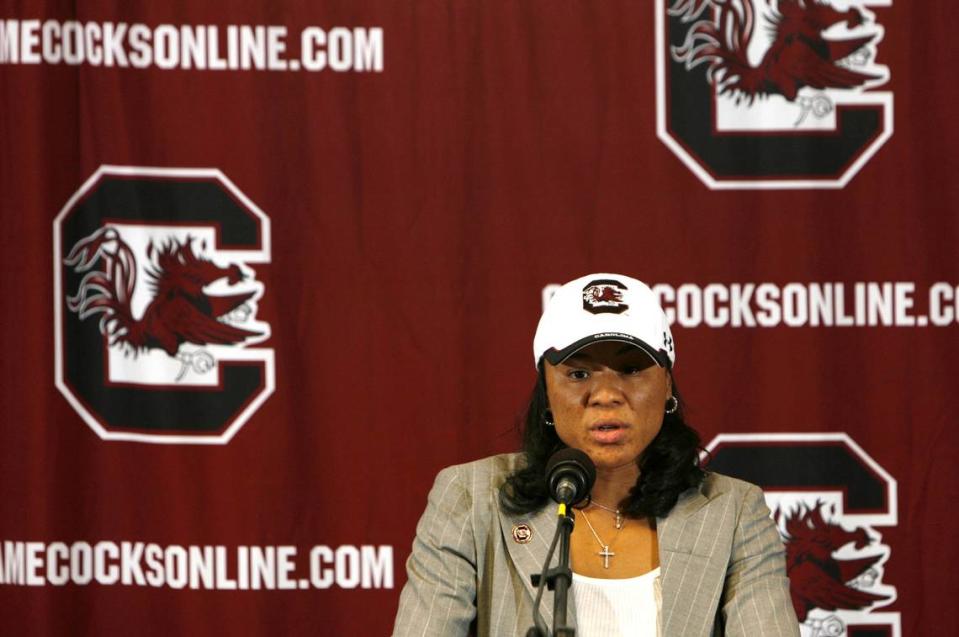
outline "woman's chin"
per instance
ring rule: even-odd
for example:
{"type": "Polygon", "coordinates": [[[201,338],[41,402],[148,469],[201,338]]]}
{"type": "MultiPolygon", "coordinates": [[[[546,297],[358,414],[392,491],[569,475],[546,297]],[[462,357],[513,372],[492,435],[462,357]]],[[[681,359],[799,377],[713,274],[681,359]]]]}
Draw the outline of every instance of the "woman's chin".
{"type": "Polygon", "coordinates": [[[597,471],[613,471],[620,470],[626,467],[635,468],[638,472],[637,457],[625,452],[625,450],[617,449],[602,448],[600,449],[589,449],[585,450],[587,454],[593,462],[596,467],[597,471]]]}

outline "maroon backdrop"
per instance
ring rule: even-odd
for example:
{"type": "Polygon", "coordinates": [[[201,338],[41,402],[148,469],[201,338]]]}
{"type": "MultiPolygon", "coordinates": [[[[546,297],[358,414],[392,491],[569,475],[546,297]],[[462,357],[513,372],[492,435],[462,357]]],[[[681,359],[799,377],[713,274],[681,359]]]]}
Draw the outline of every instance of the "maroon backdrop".
{"type": "MultiPolygon", "coordinates": [[[[676,320],[677,376],[705,445],[719,434],[761,434],[735,445],[835,445],[835,436],[775,438],[772,434],[841,434],[863,452],[881,502],[833,523],[867,532],[872,553],[884,555],[871,578],[893,603],[840,617],[845,626],[883,624],[877,635],[957,634],[954,511],[959,480],[949,458],[957,440],[957,221],[956,14],[947,2],[834,3],[864,19],[830,26],[833,40],[872,27],[869,60],[823,62],[835,68],[885,68],[880,78],[850,86],[755,97],[754,104],[793,109],[786,133],[723,133],[704,72],[709,62],[687,69],[669,51],[690,23],[667,15],[663,2],[248,2],[209,5],[180,2],[133,9],[121,2],[0,2],[0,151],[2,320],[0,380],[0,608],[9,634],[389,634],[416,521],[440,467],[517,448],[516,423],[534,379],[530,346],[545,287],[593,271],[624,272],[656,285],[676,320]],[[212,265],[192,297],[250,297],[198,310],[209,320],[186,338],[176,311],[146,327],[147,301],[161,299],[144,268],[162,256],[181,263],[204,254],[212,265]],[[124,276],[140,267],[124,330],[83,317],[66,300],[86,284],[87,298],[122,297],[124,276]],[[229,590],[254,552],[259,560],[258,590],[229,590]],[[85,245],[102,280],[83,279],[69,253],[85,245]],[[273,33],[287,48],[253,43],[257,25],[286,27],[273,33]],[[840,120],[811,131],[818,97],[840,120]],[[843,101],[883,94],[889,106],[842,107],[843,101]],[[107,63],[103,35],[127,24],[107,63]],[[181,336],[168,351],[158,333],[164,328],[181,336]],[[730,300],[745,289],[747,312],[730,300]],[[830,169],[835,152],[853,152],[830,169]]],[[[851,494],[828,461],[821,476],[791,491],[851,494]]],[[[721,100],[749,120],[748,101],[721,100]]],[[[723,454],[724,467],[755,470],[723,454]]]]}

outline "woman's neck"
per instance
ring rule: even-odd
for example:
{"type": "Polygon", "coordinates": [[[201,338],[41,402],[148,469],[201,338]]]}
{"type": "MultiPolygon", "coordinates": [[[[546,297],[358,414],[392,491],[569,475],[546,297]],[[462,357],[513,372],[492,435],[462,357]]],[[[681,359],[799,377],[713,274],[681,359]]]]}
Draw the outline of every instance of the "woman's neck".
{"type": "Polygon", "coordinates": [[[618,508],[620,502],[626,498],[631,490],[635,485],[639,476],[639,468],[634,464],[610,469],[597,469],[596,481],[591,492],[593,501],[612,508],[618,508]]]}

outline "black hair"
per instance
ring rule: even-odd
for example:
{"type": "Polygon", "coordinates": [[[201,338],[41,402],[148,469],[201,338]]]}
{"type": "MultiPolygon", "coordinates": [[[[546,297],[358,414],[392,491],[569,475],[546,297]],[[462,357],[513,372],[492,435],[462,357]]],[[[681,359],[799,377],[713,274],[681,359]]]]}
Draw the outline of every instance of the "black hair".
{"type": "MultiPolygon", "coordinates": [[[[665,413],[661,430],[637,460],[641,475],[625,500],[619,504],[626,515],[633,518],[665,516],[672,508],[683,491],[701,484],[706,474],[699,464],[700,439],[697,432],[685,422],[683,402],[673,377],[672,391],[678,402],[678,406],[674,413],[665,413]]],[[[523,432],[523,450],[527,463],[508,476],[499,493],[501,507],[512,513],[530,513],[539,509],[550,499],[545,477],[545,467],[551,455],[566,446],[560,439],[553,426],[547,425],[545,417],[549,410],[543,361],[538,365],[538,376],[526,411],[523,432]]]]}

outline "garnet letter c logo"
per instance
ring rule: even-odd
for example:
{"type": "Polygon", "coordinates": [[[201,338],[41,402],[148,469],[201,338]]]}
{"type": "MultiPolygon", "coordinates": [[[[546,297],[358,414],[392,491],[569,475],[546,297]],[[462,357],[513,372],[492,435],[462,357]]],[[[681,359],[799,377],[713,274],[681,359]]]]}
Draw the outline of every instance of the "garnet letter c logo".
{"type": "Polygon", "coordinates": [[[169,169],[103,166],[74,194],[54,220],[55,384],[87,425],[103,439],[168,444],[226,444],[267,399],[274,389],[274,351],[261,345],[271,337],[271,326],[257,316],[259,305],[266,291],[256,269],[270,261],[270,219],[217,169],[169,169]]]}

